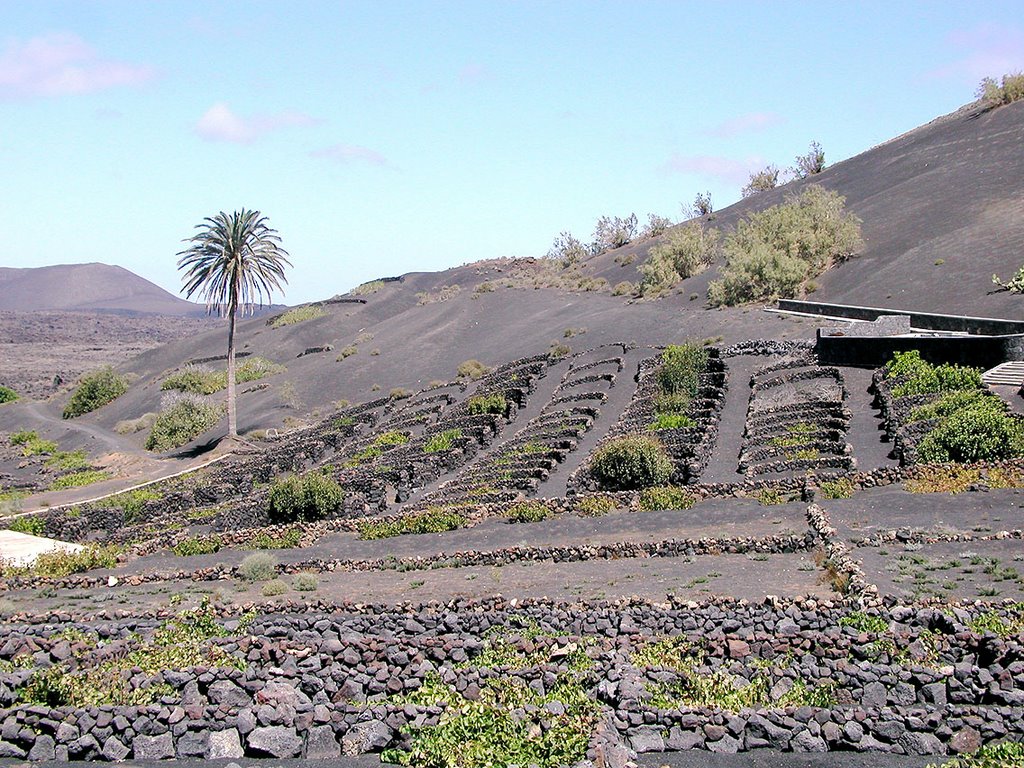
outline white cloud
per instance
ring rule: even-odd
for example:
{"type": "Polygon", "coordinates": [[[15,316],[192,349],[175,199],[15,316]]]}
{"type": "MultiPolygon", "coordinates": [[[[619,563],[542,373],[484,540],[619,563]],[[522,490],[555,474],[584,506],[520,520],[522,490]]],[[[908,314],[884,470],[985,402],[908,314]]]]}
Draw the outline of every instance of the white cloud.
{"type": "Polygon", "coordinates": [[[303,113],[290,111],[254,116],[247,118],[235,114],[225,102],[219,102],[210,107],[201,117],[195,127],[198,134],[208,141],[222,141],[246,144],[254,141],[261,136],[283,128],[294,127],[307,127],[318,124],[319,120],[303,113]]]}
{"type": "Polygon", "coordinates": [[[931,70],[928,75],[935,78],[965,77],[978,82],[985,77],[999,78],[1004,74],[1023,71],[1024,67],[1024,29],[1018,26],[981,23],[972,28],[956,31],[948,36],[947,43],[953,49],[955,58],[948,64],[931,70]]]}
{"type": "Polygon", "coordinates": [[[150,67],[131,64],[101,57],[94,49],[76,35],[65,33],[57,33],[32,38],[26,41],[10,40],[0,54],[0,96],[17,97],[50,97],[90,93],[122,86],[138,85],[151,79],[154,73],[150,67]]]}
{"type": "Polygon", "coordinates": [[[731,183],[746,183],[749,179],[750,174],[754,171],[765,166],[765,160],[755,157],[739,160],[726,157],[707,155],[687,155],[675,154],[661,166],[663,171],[670,173],[692,174],[731,183]]]}

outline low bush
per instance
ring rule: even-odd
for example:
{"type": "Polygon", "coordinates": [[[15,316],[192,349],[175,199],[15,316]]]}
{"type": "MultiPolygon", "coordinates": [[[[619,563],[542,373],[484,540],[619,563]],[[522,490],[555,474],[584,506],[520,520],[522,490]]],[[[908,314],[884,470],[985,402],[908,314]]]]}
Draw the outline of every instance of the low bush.
{"type": "Polygon", "coordinates": [[[456,441],[463,436],[462,430],[457,428],[445,430],[430,437],[424,445],[423,449],[424,453],[432,453],[450,450],[454,447],[456,441]]]}
{"type": "Polygon", "coordinates": [[[909,417],[909,423],[934,419],[942,419],[968,408],[978,408],[999,411],[1004,409],[1003,403],[998,397],[992,396],[981,390],[965,390],[946,393],[931,403],[913,408],[909,417]]]}
{"type": "Polygon", "coordinates": [[[224,405],[205,400],[195,395],[165,396],[165,405],[154,422],[145,444],[146,450],[158,452],[167,451],[185,444],[216,425],[224,412],[224,405]]]}
{"type": "Polygon", "coordinates": [[[238,575],[247,582],[268,581],[276,576],[277,566],[277,559],[267,552],[256,552],[244,558],[237,568],[238,575]]]}
{"type": "Polygon", "coordinates": [[[351,295],[358,296],[369,295],[375,293],[385,286],[384,280],[379,279],[366,282],[354,288],[349,292],[351,295]]]}
{"type": "Polygon", "coordinates": [[[569,356],[572,352],[571,346],[557,342],[552,342],[547,353],[548,358],[553,361],[562,359],[569,356]]]}
{"type": "Polygon", "coordinates": [[[613,296],[631,295],[635,289],[633,283],[626,281],[621,281],[615,284],[612,291],[613,296]]]}
{"type": "Polygon", "coordinates": [[[287,530],[279,536],[273,536],[266,532],[261,532],[255,535],[241,546],[246,549],[262,550],[279,549],[293,549],[300,545],[302,537],[302,528],[296,527],[287,530]]]}
{"type": "Polygon", "coordinates": [[[854,494],[855,489],[852,481],[846,478],[838,478],[834,480],[821,482],[819,489],[822,498],[828,500],[844,499],[849,498],[854,494]]]}
{"type": "Polygon", "coordinates": [[[348,345],[340,350],[340,354],[336,358],[336,362],[341,362],[341,361],[358,353],[358,348],[354,345],[348,345]]]}
{"type": "Polygon", "coordinates": [[[261,590],[262,595],[266,597],[278,596],[288,591],[287,585],[279,579],[274,579],[264,584],[261,590]]]}
{"type": "Polygon", "coordinates": [[[683,394],[692,398],[697,392],[699,385],[699,376],[707,370],[709,356],[706,348],[696,343],[687,343],[680,345],[670,345],[661,353],[661,365],[656,375],[658,385],[662,394],[672,395],[683,394]]]}
{"type": "Polygon", "coordinates": [[[236,366],[235,383],[245,383],[258,380],[268,376],[275,375],[285,372],[287,368],[259,356],[245,358],[236,366]]]}
{"type": "Polygon", "coordinates": [[[593,252],[601,252],[624,246],[633,240],[637,233],[638,220],[634,212],[626,217],[601,216],[596,223],[591,248],[593,252]]]}
{"type": "Polygon", "coordinates": [[[1001,82],[989,76],[983,79],[976,93],[977,97],[983,101],[987,107],[996,107],[1024,99],[1024,73],[1018,72],[1003,74],[1001,82]]]}
{"type": "Polygon", "coordinates": [[[149,502],[157,501],[163,498],[163,494],[159,491],[152,487],[147,487],[126,491],[107,498],[103,501],[103,505],[122,509],[125,514],[125,519],[127,523],[137,522],[149,502]]]}
{"type": "Polygon", "coordinates": [[[59,578],[99,568],[112,568],[117,565],[119,550],[114,547],[88,546],[78,551],[54,551],[41,553],[30,565],[24,566],[3,565],[0,572],[4,576],[36,576],[50,578],[59,578]]]}
{"type": "Polygon", "coordinates": [[[172,551],[177,555],[182,556],[204,555],[218,552],[221,548],[221,543],[218,537],[193,536],[185,539],[172,547],[172,551]]]}
{"type": "Polygon", "coordinates": [[[292,581],[292,587],[295,591],[302,592],[309,592],[316,591],[319,585],[317,576],[312,573],[300,573],[295,575],[292,581]]]}
{"type": "Polygon", "coordinates": [[[627,490],[663,485],[669,480],[673,471],[673,464],[660,441],[650,435],[627,435],[610,440],[595,451],[589,463],[590,472],[604,488],[627,490]]]}
{"type": "Polygon", "coordinates": [[[643,511],[676,510],[683,510],[690,509],[696,503],[697,498],[683,488],[668,486],[645,488],[641,493],[639,499],[639,508],[643,511]]]}
{"type": "MultiPolygon", "coordinates": [[[[53,456],[59,452],[58,445],[55,441],[47,440],[36,436],[25,442],[20,444],[22,449],[22,453],[25,457],[47,455],[53,456]]],[[[31,434],[36,435],[33,431],[31,434]]]]}
{"type": "Polygon", "coordinates": [[[466,524],[465,512],[457,508],[447,507],[430,507],[425,511],[408,514],[392,520],[365,521],[358,524],[359,538],[366,540],[374,540],[409,534],[439,533],[458,529],[466,524]]]}
{"type": "Polygon", "coordinates": [[[508,402],[505,396],[499,393],[485,395],[477,395],[469,398],[467,404],[470,415],[494,414],[499,415],[504,415],[508,408],[508,402]]]}
{"type": "Polygon", "coordinates": [[[33,430],[25,430],[12,433],[9,438],[9,444],[12,446],[22,446],[39,439],[39,436],[37,432],[33,430]]]}
{"type": "Polygon", "coordinates": [[[659,295],[670,289],[684,279],[691,277],[707,269],[714,260],[718,246],[718,230],[706,229],[699,221],[676,229],[669,233],[663,242],[651,248],[646,261],[638,268],[643,278],[638,288],[643,296],[659,295]]]}
{"type": "Polygon", "coordinates": [[[50,490],[59,490],[86,486],[109,479],[111,475],[105,471],[95,470],[87,470],[63,475],[58,477],[50,484],[50,490]]]}
{"type": "Polygon", "coordinates": [[[207,395],[214,393],[226,388],[227,382],[226,371],[215,371],[197,365],[189,364],[177,372],[165,378],[161,383],[161,390],[166,391],[175,390],[192,394],[207,395]]]}
{"type": "MultiPolygon", "coordinates": [[[[960,755],[950,760],[941,763],[941,768],[1019,768],[1024,765],[1024,742],[1005,741],[1000,743],[983,745],[977,751],[964,755],[960,755]]],[[[932,763],[925,768],[940,768],[940,764],[932,763]]]]}
{"type": "Polygon", "coordinates": [[[63,472],[67,472],[87,469],[90,465],[85,453],[82,449],[74,451],[55,451],[45,462],[46,466],[63,472]]]}
{"type": "Polygon", "coordinates": [[[82,377],[78,385],[64,409],[62,418],[69,419],[91,412],[112,401],[126,392],[128,388],[128,381],[126,377],[118,375],[112,367],[108,366],[82,377]]]}
{"type": "Polygon", "coordinates": [[[413,392],[405,388],[397,387],[390,390],[389,395],[390,399],[395,400],[399,400],[411,398],[413,396],[413,392]]]}
{"type": "Polygon", "coordinates": [[[9,530],[36,536],[44,536],[46,529],[46,523],[45,519],[37,515],[29,515],[16,518],[9,525],[9,530]]]}
{"type": "Polygon", "coordinates": [[[273,523],[285,523],[303,520],[308,521],[324,519],[338,510],[344,499],[344,492],[339,484],[331,478],[317,472],[312,472],[304,476],[292,476],[274,482],[269,494],[269,516],[273,523]]]}
{"type": "Polygon", "coordinates": [[[1014,458],[1024,456],[1024,422],[1008,413],[983,406],[974,406],[957,412],[944,419],[919,442],[917,449],[919,459],[926,462],[958,462],[963,463],[1014,458]]]}
{"type": "Polygon", "coordinates": [[[510,523],[530,523],[539,522],[548,518],[554,514],[549,508],[542,504],[535,502],[521,502],[510,508],[508,519],[510,523]]]}
{"type": "Polygon", "coordinates": [[[725,266],[720,280],[711,281],[708,290],[709,303],[716,306],[733,305],[762,300],[793,297],[801,293],[805,284],[835,264],[849,259],[861,246],[860,219],[844,211],[844,197],[816,185],[810,185],[798,196],[788,198],[785,203],[749,214],[740,221],[724,241],[725,266]]]}
{"type": "Polygon", "coordinates": [[[671,429],[689,428],[695,426],[694,420],[685,414],[671,413],[657,413],[653,421],[649,424],[648,428],[652,431],[671,429]]]}
{"type": "Polygon", "coordinates": [[[490,367],[475,359],[469,359],[459,364],[457,368],[457,373],[459,378],[474,380],[480,379],[490,371],[490,367]]]}
{"type": "Polygon", "coordinates": [[[775,165],[768,165],[762,170],[752,173],[749,178],[748,183],[741,189],[741,195],[745,198],[761,192],[768,191],[778,186],[779,170],[775,165]]]}
{"type": "Polygon", "coordinates": [[[310,304],[291,309],[273,319],[269,324],[273,328],[279,328],[319,318],[325,316],[327,313],[323,308],[317,305],[310,304]]]}
{"type": "Polygon", "coordinates": [[[3,404],[15,401],[19,398],[19,395],[12,389],[6,386],[0,385],[0,404],[3,404]]]}

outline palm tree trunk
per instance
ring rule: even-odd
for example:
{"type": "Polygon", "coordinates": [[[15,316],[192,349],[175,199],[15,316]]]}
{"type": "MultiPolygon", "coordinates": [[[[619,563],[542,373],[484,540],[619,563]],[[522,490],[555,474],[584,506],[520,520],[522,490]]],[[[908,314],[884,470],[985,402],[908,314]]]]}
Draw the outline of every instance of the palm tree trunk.
{"type": "Polygon", "coordinates": [[[227,398],[228,420],[228,438],[237,437],[236,394],[235,338],[236,308],[234,301],[229,303],[228,320],[229,324],[227,360],[227,398]]]}

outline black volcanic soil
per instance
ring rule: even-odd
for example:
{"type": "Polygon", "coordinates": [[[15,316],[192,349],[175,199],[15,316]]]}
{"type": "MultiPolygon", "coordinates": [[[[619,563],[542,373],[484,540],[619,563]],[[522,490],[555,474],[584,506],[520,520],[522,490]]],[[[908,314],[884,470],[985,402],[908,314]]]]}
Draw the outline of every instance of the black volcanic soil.
{"type": "Polygon", "coordinates": [[[120,365],[141,353],[171,341],[188,337],[207,329],[216,321],[211,319],[158,316],[152,317],[135,317],[93,313],[0,311],[0,382],[26,397],[44,399],[74,384],[81,374],[107,364],[120,365]],[[58,378],[62,384],[53,385],[58,378]]]}

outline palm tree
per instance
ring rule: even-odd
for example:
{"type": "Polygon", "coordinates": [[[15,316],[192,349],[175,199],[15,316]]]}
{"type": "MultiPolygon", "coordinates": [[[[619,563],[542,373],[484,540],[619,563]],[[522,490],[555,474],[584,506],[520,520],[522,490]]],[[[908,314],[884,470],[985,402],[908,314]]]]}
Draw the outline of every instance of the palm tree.
{"type": "Polygon", "coordinates": [[[208,313],[215,311],[228,318],[227,387],[228,434],[231,439],[237,437],[235,381],[235,338],[236,315],[251,313],[257,303],[262,306],[265,299],[269,302],[272,291],[281,289],[281,283],[285,283],[284,266],[291,266],[276,230],[269,227],[266,218],[257,211],[243,209],[229,214],[222,212],[195,227],[201,231],[184,241],[190,246],[179,253],[178,269],[185,270],[182,290],[188,299],[198,292],[205,299],[208,313]]]}

